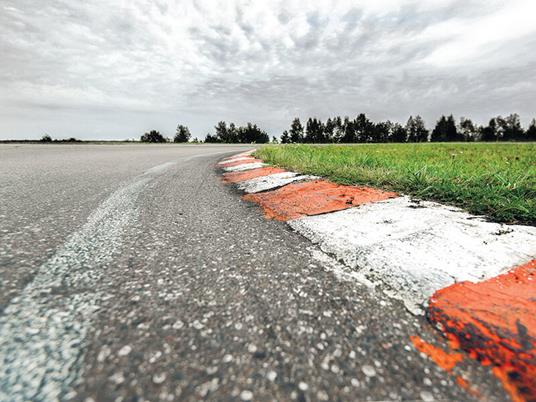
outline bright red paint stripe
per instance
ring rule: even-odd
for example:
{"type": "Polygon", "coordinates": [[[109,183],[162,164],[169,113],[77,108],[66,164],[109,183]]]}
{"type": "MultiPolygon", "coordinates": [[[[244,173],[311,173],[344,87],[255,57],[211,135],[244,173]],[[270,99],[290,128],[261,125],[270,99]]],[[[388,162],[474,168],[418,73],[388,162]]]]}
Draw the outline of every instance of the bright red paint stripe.
{"type": "Polygon", "coordinates": [[[315,181],[290,184],[273,191],[254,194],[247,194],[243,198],[248,201],[256,202],[262,207],[267,218],[285,221],[308,215],[315,215],[337,211],[363,204],[392,198],[397,196],[397,194],[367,187],[347,186],[340,185],[324,180],[315,180],[315,181]]]}
{"type": "Polygon", "coordinates": [[[273,174],[287,172],[283,169],[272,167],[261,167],[263,168],[254,169],[246,171],[232,172],[225,173],[223,176],[225,182],[232,183],[236,183],[256,178],[273,174]]]}
{"type": "Polygon", "coordinates": [[[455,339],[461,348],[468,352],[470,356],[479,360],[485,365],[493,365],[493,372],[503,383],[513,399],[517,401],[536,401],[536,259],[526,264],[513,269],[507,273],[479,283],[465,282],[459,283],[440,290],[433,295],[429,302],[429,318],[432,323],[438,324],[450,339],[455,339]]]}

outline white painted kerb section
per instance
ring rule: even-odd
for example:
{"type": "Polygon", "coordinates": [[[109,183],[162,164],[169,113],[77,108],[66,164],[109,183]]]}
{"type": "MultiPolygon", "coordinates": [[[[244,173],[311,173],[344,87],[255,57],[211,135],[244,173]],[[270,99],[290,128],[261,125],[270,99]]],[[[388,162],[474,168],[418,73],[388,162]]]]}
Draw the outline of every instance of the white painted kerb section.
{"type": "Polygon", "coordinates": [[[267,164],[259,162],[255,162],[257,163],[248,163],[230,167],[226,167],[223,169],[227,172],[232,172],[245,171],[263,167],[267,164]]]}
{"type": "Polygon", "coordinates": [[[435,291],[460,281],[478,281],[495,276],[506,270],[536,257],[536,227],[505,225],[488,222],[457,209],[430,202],[414,203],[406,196],[333,213],[302,218],[289,222],[291,227],[320,246],[321,250],[333,256],[364,275],[373,282],[382,283],[393,296],[403,300],[409,308],[415,311],[415,307],[426,301],[435,291]]]}
{"type": "Polygon", "coordinates": [[[252,179],[242,182],[237,186],[247,193],[256,193],[273,189],[298,181],[311,180],[317,179],[319,177],[307,175],[299,175],[293,172],[281,172],[252,179]]]}

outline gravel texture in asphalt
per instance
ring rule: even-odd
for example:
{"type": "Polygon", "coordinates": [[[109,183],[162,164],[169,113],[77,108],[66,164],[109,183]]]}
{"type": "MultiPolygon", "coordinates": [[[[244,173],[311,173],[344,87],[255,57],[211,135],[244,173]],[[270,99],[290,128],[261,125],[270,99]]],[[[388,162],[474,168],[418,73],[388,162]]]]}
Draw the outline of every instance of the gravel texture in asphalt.
{"type": "MultiPolygon", "coordinates": [[[[0,276],[0,400],[163,401],[207,399],[212,400],[469,400],[473,397],[457,386],[454,378],[417,351],[409,338],[415,335],[441,346],[438,334],[423,317],[410,314],[400,302],[358,280],[281,221],[266,221],[258,207],[242,200],[231,186],[223,185],[216,163],[222,158],[250,148],[234,146],[180,146],[168,145],[29,145],[0,147],[0,276]]],[[[486,367],[466,359],[454,373],[466,379],[486,401],[506,400],[505,393],[486,367]]]]}

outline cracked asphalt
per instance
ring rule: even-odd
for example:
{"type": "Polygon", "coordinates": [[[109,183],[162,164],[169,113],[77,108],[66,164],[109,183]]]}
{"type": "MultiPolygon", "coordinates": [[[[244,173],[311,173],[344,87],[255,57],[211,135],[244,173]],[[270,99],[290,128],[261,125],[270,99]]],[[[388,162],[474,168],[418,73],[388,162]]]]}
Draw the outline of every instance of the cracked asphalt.
{"type": "MultiPolygon", "coordinates": [[[[440,347],[445,344],[424,317],[411,315],[400,302],[341,273],[337,263],[322,255],[306,240],[283,223],[265,220],[257,206],[243,201],[234,187],[223,185],[216,164],[221,158],[252,148],[248,146],[130,145],[0,145],[0,362],[0,400],[71,401],[282,400],[313,401],[474,400],[456,384],[454,376],[445,372],[414,348],[409,338],[415,334],[440,347]]],[[[485,401],[508,400],[504,392],[487,368],[466,358],[456,373],[468,381],[485,401]]]]}

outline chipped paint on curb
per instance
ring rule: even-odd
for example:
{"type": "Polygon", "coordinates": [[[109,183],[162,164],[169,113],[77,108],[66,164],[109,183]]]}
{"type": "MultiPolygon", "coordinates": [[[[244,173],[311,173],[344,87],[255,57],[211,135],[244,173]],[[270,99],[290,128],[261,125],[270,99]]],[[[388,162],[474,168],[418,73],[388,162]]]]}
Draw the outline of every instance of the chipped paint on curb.
{"type": "Polygon", "coordinates": [[[533,260],[506,273],[479,283],[462,282],[437,291],[430,300],[429,318],[432,323],[437,324],[447,336],[454,337],[462,349],[469,353],[470,357],[476,358],[485,365],[493,365],[495,374],[504,382],[508,383],[504,388],[516,390],[514,396],[520,400],[526,400],[536,397],[536,260],[533,260]]]}
{"type": "Polygon", "coordinates": [[[270,192],[258,194],[250,194],[243,196],[245,200],[258,203],[263,209],[266,217],[282,221],[287,221],[305,216],[316,215],[346,209],[354,206],[395,197],[395,193],[381,191],[367,187],[345,186],[322,180],[317,180],[310,182],[294,183],[270,192]]]}
{"type": "Polygon", "coordinates": [[[319,179],[315,176],[305,175],[301,175],[291,172],[281,172],[244,181],[238,184],[238,188],[247,193],[257,193],[278,188],[294,182],[319,179]]]}
{"type": "Polygon", "coordinates": [[[232,172],[224,173],[223,178],[225,183],[238,183],[260,177],[278,173],[282,173],[286,172],[285,170],[278,168],[268,166],[256,169],[246,171],[236,172],[232,172]]]}
{"type": "MultiPolygon", "coordinates": [[[[428,343],[416,335],[411,338],[413,346],[449,373],[464,359],[461,349],[485,365],[491,365],[491,371],[500,381],[514,402],[536,401],[536,258],[536,227],[498,224],[467,213],[457,208],[398,195],[364,187],[342,186],[323,180],[286,184],[284,180],[295,179],[299,174],[272,167],[266,166],[255,169],[225,173],[224,181],[236,184],[247,193],[242,199],[258,203],[263,209],[266,217],[286,221],[295,230],[319,246],[315,259],[333,261],[338,267],[335,271],[369,286],[381,284],[382,289],[392,297],[402,300],[412,313],[421,314],[429,301],[428,319],[444,333],[455,352],[449,352],[428,343]],[[513,265],[518,267],[506,273],[513,265]]],[[[460,375],[455,375],[456,383],[469,394],[479,399],[480,393],[460,375]]]]}
{"type": "Polygon", "coordinates": [[[256,162],[255,163],[251,163],[239,164],[234,166],[224,167],[225,172],[240,172],[249,170],[256,169],[266,166],[266,163],[256,162]]]}
{"type": "Polygon", "coordinates": [[[325,252],[364,274],[372,281],[386,284],[393,296],[402,300],[411,311],[418,312],[420,305],[439,289],[461,281],[477,281],[495,276],[512,266],[526,262],[536,255],[536,228],[521,226],[508,226],[484,221],[459,210],[430,202],[415,203],[409,197],[401,197],[325,215],[302,218],[289,222],[290,226],[319,246],[325,252]]]}

